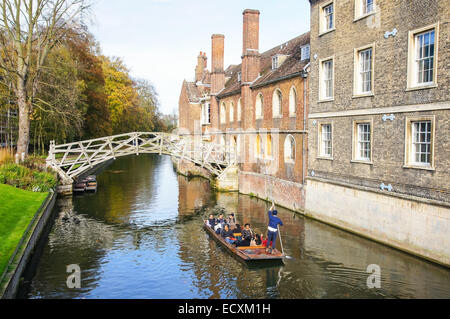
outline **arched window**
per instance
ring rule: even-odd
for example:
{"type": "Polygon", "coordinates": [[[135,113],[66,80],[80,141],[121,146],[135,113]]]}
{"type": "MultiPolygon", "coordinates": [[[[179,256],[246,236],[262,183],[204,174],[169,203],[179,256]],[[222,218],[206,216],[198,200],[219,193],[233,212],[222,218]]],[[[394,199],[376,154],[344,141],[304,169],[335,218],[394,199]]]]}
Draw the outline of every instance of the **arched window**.
{"type": "Polygon", "coordinates": [[[226,106],[224,102],[221,104],[220,113],[220,120],[221,124],[225,124],[226,122],[226,106]]]}
{"type": "Polygon", "coordinates": [[[258,134],[256,138],[256,156],[258,157],[262,157],[264,154],[264,150],[263,141],[260,135],[258,134]]]}
{"type": "Polygon", "coordinates": [[[256,99],[255,110],[256,115],[256,119],[261,119],[263,116],[263,108],[264,102],[263,95],[260,93],[259,93],[256,99]]]}
{"type": "Polygon", "coordinates": [[[297,104],[297,93],[295,87],[293,86],[290,91],[289,98],[289,113],[290,115],[294,115],[296,114],[297,104]]]}
{"type": "Polygon", "coordinates": [[[230,121],[231,123],[234,122],[234,103],[231,103],[230,110],[230,116],[229,114],[230,118],[230,121]]]}
{"type": "Polygon", "coordinates": [[[237,121],[241,121],[242,114],[241,103],[241,99],[238,100],[237,111],[237,121]]]}
{"type": "Polygon", "coordinates": [[[285,161],[287,162],[291,162],[295,161],[296,150],[296,146],[294,137],[292,135],[288,135],[285,140],[284,147],[284,153],[285,161]]]}
{"type": "Polygon", "coordinates": [[[273,97],[273,117],[280,117],[282,114],[282,94],[280,90],[278,89],[277,88],[274,92],[273,97]]]}
{"type": "Polygon", "coordinates": [[[267,135],[267,156],[271,157],[273,156],[272,145],[272,137],[269,133],[269,135],[267,135]]]}

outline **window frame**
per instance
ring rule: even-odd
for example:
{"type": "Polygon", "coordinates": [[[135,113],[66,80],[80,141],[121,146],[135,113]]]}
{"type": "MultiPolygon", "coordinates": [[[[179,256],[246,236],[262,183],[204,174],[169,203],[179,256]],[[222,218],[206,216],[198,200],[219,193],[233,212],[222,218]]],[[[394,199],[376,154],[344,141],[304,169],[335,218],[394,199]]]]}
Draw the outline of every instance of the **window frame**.
{"type": "Polygon", "coordinates": [[[227,124],[227,109],[225,101],[220,104],[220,124],[227,124]]]}
{"type": "Polygon", "coordinates": [[[206,102],[208,103],[202,103],[201,120],[201,125],[210,125],[211,123],[211,106],[210,102],[206,102]]]}
{"type": "Polygon", "coordinates": [[[375,72],[375,43],[372,43],[365,46],[354,49],[354,68],[353,91],[353,98],[363,97],[370,96],[374,96],[375,72]],[[360,75],[361,71],[360,64],[360,53],[367,50],[372,49],[371,64],[371,91],[366,92],[362,92],[361,87],[362,84],[360,75]]]}
{"type": "Polygon", "coordinates": [[[289,116],[292,117],[296,117],[297,115],[298,97],[297,90],[295,86],[296,85],[292,85],[289,91],[289,116]],[[292,92],[294,95],[294,101],[293,101],[292,100],[292,92]],[[293,108],[293,112],[292,109],[292,102],[293,102],[293,108]]]}
{"type": "Polygon", "coordinates": [[[352,146],[352,158],[351,162],[353,163],[357,163],[368,164],[373,165],[373,143],[374,137],[373,130],[374,132],[373,123],[373,119],[358,119],[353,121],[352,146]],[[363,125],[364,124],[369,124],[370,126],[370,158],[368,159],[363,159],[359,158],[358,153],[357,155],[359,148],[358,149],[359,142],[359,133],[358,129],[359,125],[363,125]]]}
{"type": "Polygon", "coordinates": [[[335,89],[335,61],[334,54],[333,56],[322,59],[319,60],[319,102],[323,102],[334,101],[335,89]],[[329,61],[333,62],[332,63],[332,96],[330,97],[325,97],[323,96],[324,88],[324,66],[323,68],[324,63],[329,61]]]}
{"type": "Polygon", "coordinates": [[[256,95],[255,106],[255,116],[256,120],[260,120],[264,118],[264,95],[260,92],[256,95]],[[260,110],[260,114],[258,114],[258,102],[259,98],[261,101],[260,110]]]}
{"type": "Polygon", "coordinates": [[[332,160],[334,160],[334,126],[332,121],[328,121],[324,122],[319,122],[318,125],[318,129],[317,154],[317,159],[332,160]],[[323,132],[322,128],[326,125],[329,125],[331,130],[331,153],[330,155],[326,155],[322,153],[323,137],[322,139],[323,132]]]}
{"type": "Polygon", "coordinates": [[[273,93],[272,100],[272,117],[276,119],[284,117],[283,116],[283,95],[281,89],[277,88],[276,88],[273,93]],[[279,103],[278,108],[279,108],[277,114],[274,113],[276,105],[275,104],[276,98],[279,99],[279,103]]]}
{"type": "Polygon", "coordinates": [[[279,66],[278,55],[276,55],[272,57],[272,70],[274,70],[278,69],[279,66]]]}
{"type": "Polygon", "coordinates": [[[304,61],[310,59],[310,44],[306,44],[308,45],[305,45],[300,48],[301,52],[301,61],[304,61]],[[308,53],[307,57],[304,57],[304,53],[303,53],[304,51],[303,50],[305,49],[308,48],[308,53]]]}
{"type": "Polygon", "coordinates": [[[255,146],[255,157],[258,158],[263,159],[266,151],[264,145],[264,141],[262,137],[262,134],[258,134],[256,135],[255,146]]]}
{"type": "Polygon", "coordinates": [[[414,30],[410,30],[408,36],[408,57],[407,80],[407,86],[406,91],[415,90],[434,88],[438,87],[438,76],[439,68],[438,70],[439,50],[439,22],[420,28],[414,30]],[[416,60],[416,54],[417,50],[416,43],[416,36],[429,31],[431,31],[434,29],[435,34],[434,39],[434,50],[433,73],[433,81],[425,83],[418,83],[417,79],[416,60]]]}
{"type": "Polygon", "coordinates": [[[235,107],[234,102],[229,103],[232,105],[230,105],[229,114],[229,121],[230,123],[234,123],[235,107]]]}
{"type": "Polygon", "coordinates": [[[237,110],[237,122],[241,122],[242,118],[242,105],[241,98],[238,99],[237,110]]]}
{"type": "Polygon", "coordinates": [[[355,0],[354,3],[354,21],[359,21],[357,20],[363,19],[376,13],[377,12],[376,7],[376,0],[373,0],[373,9],[371,12],[365,13],[362,12],[363,5],[363,1],[368,1],[366,0],[355,0]]]}
{"type": "Polygon", "coordinates": [[[407,116],[405,120],[405,149],[404,168],[413,169],[427,170],[431,171],[435,171],[435,153],[436,115],[424,115],[422,116],[407,116]],[[431,122],[431,139],[430,143],[431,147],[430,154],[430,158],[431,160],[429,165],[418,163],[413,160],[414,153],[413,140],[413,130],[412,123],[419,122],[424,122],[427,121],[431,122]]]}
{"type": "Polygon", "coordinates": [[[296,157],[297,153],[296,152],[297,147],[295,137],[292,135],[290,134],[286,136],[284,143],[284,147],[283,151],[284,155],[284,159],[285,163],[295,164],[296,157]],[[291,144],[291,155],[293,154],[293,158],[290,156],[286,156],[286,148],[287,142],[290,142],[293,141],[293,145],[291,144]],[[293,148],[293,153],[292,151],[292,146],[293,148]]]}
{"type": "Polygon", "coordinates": [[[319,8],[319,36],[321,36],[330,32],[334,31],[336,28],[336,8],[335,1],[331,0],[320,5],[319,8]],[[332,28],[329,29],[325,27],[326,22],[325,20],[325,16],[324,9],[330,5],[334,6],[333,7],[333,24],[332,28]]]}

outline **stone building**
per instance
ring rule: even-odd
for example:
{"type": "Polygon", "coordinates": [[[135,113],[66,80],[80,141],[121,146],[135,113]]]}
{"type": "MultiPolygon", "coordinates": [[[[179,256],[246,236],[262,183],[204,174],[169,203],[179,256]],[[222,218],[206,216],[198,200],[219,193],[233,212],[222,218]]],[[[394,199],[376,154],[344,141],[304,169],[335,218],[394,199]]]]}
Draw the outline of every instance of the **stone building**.
{"type": "Polygon", "coordinates": [[[203,68],[203,61],[200,57],[196,70],[204,69],[203,76],[197,76],[194,82],[184,82],[180,98],[180,131],[195,136],[201,135],[203,140],[209,140],[222,144],[225,148],[235,151],[239,166],[239,192],[246,194],[252,194],[264,199],[273,198],[279,204],[291,209],[300,210],[304,208],[304,185],[306,173],[306,155],[307,139],[305,124],[307,119],[306,94],[308,90],[307,72],[309,64],[309,33],[303,34],[264,53],[259,53],[259,20],[260,12],[256,10],[244,10],[243,15],[243,47],[241,64],[224,67],[224,58],[225,36],[217,34],[212,35],[212,51],[211,72],[203,68]],[[207,79],[199,81],[200,77],[207,79]]]}
{"type": "Polygon", "coordinates": [[[448,1],[442,0],[311,0],[311,51],[309,113],[308,119],[309,143],[306,212],[310,216],[443,264],[450,265],[450,114],[449,29],[450,7],[448,1]]]}

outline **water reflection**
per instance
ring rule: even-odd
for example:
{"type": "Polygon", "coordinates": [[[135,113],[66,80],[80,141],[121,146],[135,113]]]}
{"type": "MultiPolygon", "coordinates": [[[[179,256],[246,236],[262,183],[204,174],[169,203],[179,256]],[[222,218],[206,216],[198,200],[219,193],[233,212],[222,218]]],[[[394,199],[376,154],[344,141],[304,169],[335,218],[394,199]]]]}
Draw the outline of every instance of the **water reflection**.
{"type": "Polygon", "coordinates": [[[267,223],[267,204],[263,201],[235,194],[215,194],[207,181],[199,178],[189,179],[175,174],[169,157],[142,156],[119,159],[98,177],[99,187],[97,194],[65,199],[59,202],[54,225],[48,237],[29,287],[22,287],[28,298],[412,298],[450,298],[450,272],[446,269],[378,244],[280,209],[280,216],[285,223],[282,232],[286,253],[294,258],[286,261],[284,266],[249,268],[233,258],[203,231],[201,222],[209,208],[219,205],[227,211],[236,213],[239,222],[252,224],[255,230],[265,231],[267,223]],[[66,265],[79,264],[82,271],[82,289],[72,291],[66,287],[66,265]],[[366,284],[367,276],[366,269],[369,264],[379,264],[382,270],[382,289],[369,291],[366,284]]]}

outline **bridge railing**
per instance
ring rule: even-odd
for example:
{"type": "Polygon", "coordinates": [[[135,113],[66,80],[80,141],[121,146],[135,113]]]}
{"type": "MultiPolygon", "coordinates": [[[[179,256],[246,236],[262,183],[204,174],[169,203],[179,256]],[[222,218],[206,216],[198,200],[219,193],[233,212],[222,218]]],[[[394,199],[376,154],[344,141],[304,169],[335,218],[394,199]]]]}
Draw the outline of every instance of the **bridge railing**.
{"type": "Polygon", "coordinates": [[[218,176],[229,166],[237,163],[236,150],[230,146],[195,140],[186,136],[181,136],[168,133],[142,132],[133,132],[124,134],[58,145],[53,140],[50,145],[49,155],[47,159],[47,165],[57,171],[61,177],[70,180],[74,180],[77,176],[103,162],[120,157],[134,154],[137,155],[147,153],[152,153],[162,155],[168,155],[190,161],[208,170],[213,174],[218,176]]]}

